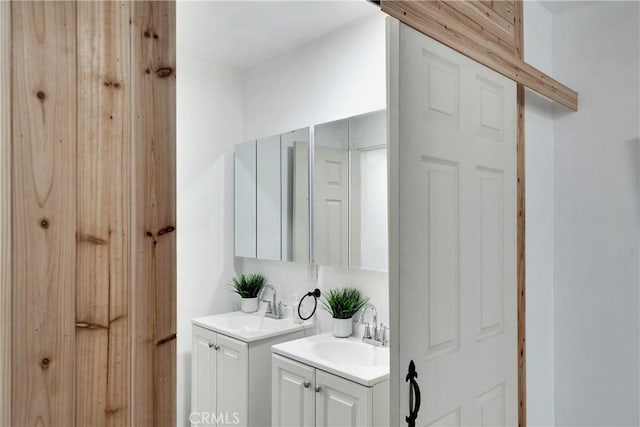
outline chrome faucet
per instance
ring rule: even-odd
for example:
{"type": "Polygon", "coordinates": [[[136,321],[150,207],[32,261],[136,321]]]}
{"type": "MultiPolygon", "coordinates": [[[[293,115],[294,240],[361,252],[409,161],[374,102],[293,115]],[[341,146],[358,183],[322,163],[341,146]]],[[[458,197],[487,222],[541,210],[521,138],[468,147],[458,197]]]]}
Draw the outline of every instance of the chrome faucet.
{"type": "Polygon", "coordinates": [[[358,322],[366,324],[362,339],[363,342],[377,346],[384,347],[388,346],[388,340],[386,336],[387,327],[382,324],[378,327],[377,318],[377,309],[373,304],[367,303],[361,310],[358,322]],[[373,317],[373,332],[371,329],[369,323],[364,322],[365,315],[367,310],[371,310],[373,317]]]}
{"type": "Polygon", "coordinates": [[[267,308],[264,315],[269,318],[280,319],[282,313],[281,306],[282,303],[276,303],[277,299],[277,295],[276,290],[272,285],[266,284],[261,290],[258,296],[260,301],[267,303],[267,308]],[[266,289],[270,289],[272,292],[272,301],[264,300],[263,295],[266,289]]]}
{"type": "MultiPolygon", "coordinates": [[[[364,318],[367,310],[369,309],[372,311],[373,319],[373,326],[374,330],[373,335],[375,336],[377,333],[378,324],[377,326],[377,310],[375,306],[371,303],[367,303],[362,307],[358,321],[360,323],[364,323],[364,318]]],[[[372,338],[368,323],[367,322],[365,328],[365,332],[362,338],[372,338]]]]}

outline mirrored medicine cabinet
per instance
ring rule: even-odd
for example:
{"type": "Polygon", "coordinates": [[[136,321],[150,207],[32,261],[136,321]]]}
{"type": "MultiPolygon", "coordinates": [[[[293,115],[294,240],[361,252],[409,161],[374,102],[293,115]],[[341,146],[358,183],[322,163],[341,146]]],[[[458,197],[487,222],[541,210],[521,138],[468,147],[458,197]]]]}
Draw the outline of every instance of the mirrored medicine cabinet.
{"type": "Polygon", "coordinates": [[[235,256],[242,257],[286,261],[381,271],[387,271],[388,259],[386,110],[373,112],[318,125],[237,145],[235,153],[235,256]],[[313,204],[308,196],[311,189],[313,196],[313,204]]]}
{"type": "Polygon", "coordinates": [[[293,131],[236,145],[235,150],[235,187],[234,191],[235,205],[235,255],[240,257],[310,263],[309,178],[309,152],[310,128],[304,128],[293,131]]]}

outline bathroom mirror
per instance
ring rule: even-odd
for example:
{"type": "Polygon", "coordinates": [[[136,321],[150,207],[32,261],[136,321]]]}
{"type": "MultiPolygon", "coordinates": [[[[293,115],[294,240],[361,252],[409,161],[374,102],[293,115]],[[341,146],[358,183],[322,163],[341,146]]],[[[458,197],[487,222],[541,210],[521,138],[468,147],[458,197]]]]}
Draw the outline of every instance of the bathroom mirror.
{"type": "Polygon", "coordinates": [[[281,254],[281,260],[302,263],[309,263],[310,255],[309,237],[310,233],[309,192],[309,150],[310,128],[305,128],[281,134],[281,179],[282,191],[281,254]]]}
{"type": "Polygon", "coordinates": [[[256,141],[252,141],[236,145],[235,150],[234,184],[235,246],[235,255],[241,257],[256,257],[256,145],[256,141]]]}
{"type": "Polygon", "coordinates": [[[257,140],[256,145],[257,154],[256,159],[256,174],[257,178],[256,191],[256,257],[260,259],[281,260],[281,238],[280,234],[281,218],[281,174],[280,135],[270,137],[257,140]]]}
{"type": "Polygon", "coordinates": [[[309,127],[237,145],[235,151],[235,255],[241,257],[309,263],[309,127]]]}
{"type": "Polygon", "coordinates": [[[349,266],[349,119],[344,119],[315,126],[314,133],[314,222],[315,262],[320,265],[349,266]]]}
{"type": "Polygon", "coordinates": [[[371,270],[387,271],[388,265],[387,159],[386,111],[383,110],[350,118],[349,124],[350,176],[351,221],[350,246],[350,267],[371,270]]]}
{"type": "Polygon", "coordinates": [[[314,131],[315,148],[314,153],[314,242],[314,256],[316,264],[371,270],[386,271],[388,267],[387,174],[386,112],[382,110],[315,126],[314,131]]]}

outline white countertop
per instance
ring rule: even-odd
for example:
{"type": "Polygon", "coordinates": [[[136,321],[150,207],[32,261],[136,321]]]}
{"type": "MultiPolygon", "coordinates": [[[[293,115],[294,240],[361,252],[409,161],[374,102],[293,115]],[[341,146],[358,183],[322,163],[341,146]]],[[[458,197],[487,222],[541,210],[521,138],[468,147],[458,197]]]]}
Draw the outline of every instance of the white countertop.
{"type": "Polygon", "coordinates": [[[248,343],[294,332],[306,330],[310,329],[314,326],[312,321],[306,321],[301,324],[294,323],[292,317],[280,319],[273,319],[265,317],[263,313],[258,312],[249,314],[240,311],[232,312],[196,318],[192,319],[192,324],[248,343]]]}
{"type": "Polygon", "coordinates": [[[350,380],[369,387],[389,379],[389,348],[383,348],[364,343],[359,339],[354,337],[346,338],[336,338],[331,334],[320,334],[271,346],[273,353],[289,358],[350,380]]]}

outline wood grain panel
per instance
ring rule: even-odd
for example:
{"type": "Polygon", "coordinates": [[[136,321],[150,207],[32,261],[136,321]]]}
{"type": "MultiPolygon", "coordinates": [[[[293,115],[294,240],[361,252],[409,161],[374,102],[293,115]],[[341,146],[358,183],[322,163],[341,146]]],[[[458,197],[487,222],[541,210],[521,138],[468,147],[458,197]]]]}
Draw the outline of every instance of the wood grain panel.
{"type": "Polygon", "coordinates": [[[126,425],[128,418],[129,378],[128,313],[129,282],[130,172],[130,39],[129,35],[130,2],[78,2],[77,50],[78,66],[77,229],[76,347],[76,423],[80,426],[126,425]]]}
{"type": "MultiPolygon", "coordinates": [[[[526,284],[526,222],[526,198],[525,175],[526,166],[525,161],[525,89],[522,84],[518,84],[517,89],[517,194],[517,290],[518,324],[517,330],[518,350],[518,419],[519,427],[526,427],[526,307],[525,294],[526,284]]],[[[515,9],[516,19],[516,47],[519,58],[524,59],[523,3],[518,1],[515,9]]]]}
{"type": "Polygon", "coordinates": [[[9,2],[0,2],[0,426],[7,426],[11,424],[11,285],[11,175],[11,116],[10,112],[11,104],[10,88],[11,80],[10,70],[11,66],[11,6],[9,2]]]}
{"type": "Polygon", "coordinates": [[[176,290],[176,243],[175,130],[175,2],[136,2],[132,4],[131,51],[132,68],[133,150],[133,235],[133,312],[134,338],[132,408],[132,425],[175,425],[175,390],[176,332],[175,316],[176,290]]]}
{"type": "Polygon", "coordinates": [[[505,42],[510,46],[515,46],[515,31],[514,18],[510,21],[505,19],[490,7],[477,1],[449,1],[447,4],[462,14],[471,19],[482,27],[483,32],[487,32],[492,34],[505,42]]]}
{"type": "Polygon", "coordinates": [[[454,29],[461,32],[469,37],[477,37],[479,33],[485,38],[493,42],[495,46],[497,46],[504,51],[504,54],[513,54],[514,50],[513,45],[502,40],[497,36],[489,32],[484,30],[484,27],[473,19],[461,13],[450,4],[453,3],[448,1],[432,0],[436,2],[432,5],[437,8],[442,15],[442,18],[450,21],[454,29]]]}
{"type": "Polygon", "coordinates": [[[500,45],[482,32],[475,31],[463,23],[462,19],[457,19],[445,11],[444,2],[431,1],[382,0],[382,10],[402,22],[492,69],[497,72],[573,110],[577,110],[578,94],[574,91],[551,77],[534,68],[512,53],[508,47],[500,45]]]}
{"type": "Polygon", "coordinates": [[[13,158],[13,258],[12,321],[13,325],[12,354],[13,385],[12,425],[74,425],[74,402],[75,304],[76,158],[76,4],[72,2],[12,2],[13,51],[12,70],[13,158]]]}
{"type": "Polygon", "coordinates": [[[507,21],[515,23],[516,13],[515,14],[516,6],[517,1],[497,0],[480,0],[479,4],[480,3],[488,7],[507,21]]]}
{"type": "Polygon", "coordinates": [[[526,427],[526,310],[525,291],[526,287],[525,254],[526,239],[525,234],[525,199],[525,172],[524,109],[524,101],[525,91],[524,86],[518,84],[517,93],[518,118],[517,161],[518,168],[517,173],[518,177],[517,188],[517,282],[518,332],[518,391],[519,413],[519,427],[526,427]]]}

